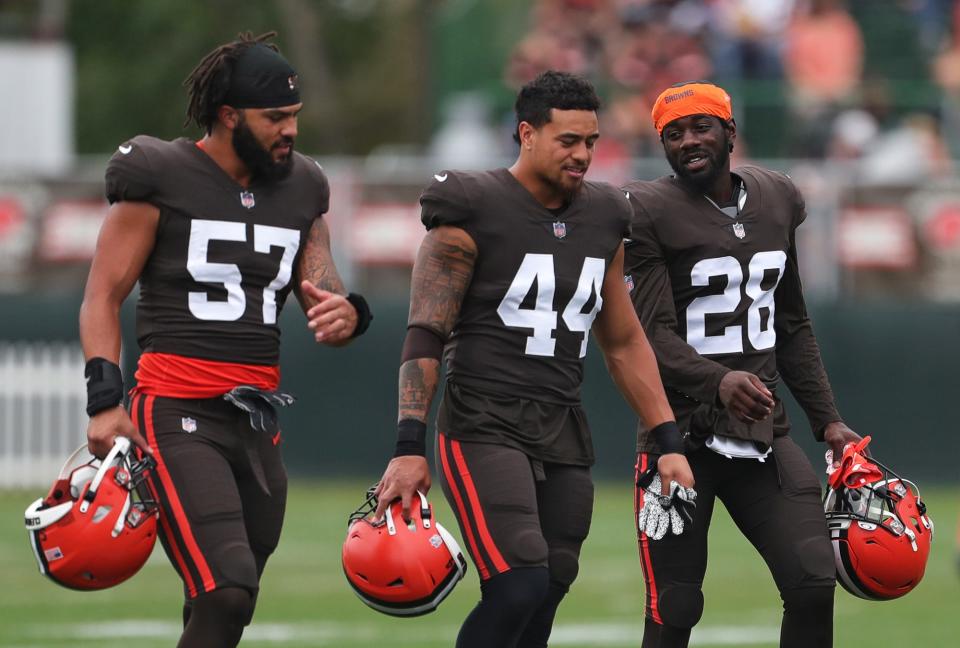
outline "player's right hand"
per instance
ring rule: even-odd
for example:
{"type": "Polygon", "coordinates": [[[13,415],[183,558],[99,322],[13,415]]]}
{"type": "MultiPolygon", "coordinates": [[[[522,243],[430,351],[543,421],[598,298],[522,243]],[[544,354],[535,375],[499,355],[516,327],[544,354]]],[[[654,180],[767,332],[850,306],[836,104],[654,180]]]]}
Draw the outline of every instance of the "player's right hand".
{"type": "Polygon", "coordinates": [[[638,530],[652,540],[659,540],[666,536],[668,531],[674,535],[680,535],[693,522],[696,505],[696,491],[692,488],[683,487],[673,480],[668,487],[663,487],[660,474],[656,474],[643,492],[642,504],[637,517],[638,530]]]}
{"type": "Polygon", "coordinates": [[[431,479],[429,466],[425,457],[416,455],[395,457],[390,461],[375,491],[378,503],[372,522],[374,524],[379,524],[387,507],[397,499],[401,499],[403,519],[407,523],[410,519],[411,503],[417,491],[427,494],[431,485],[431,479]]]}
{"type": "Polygon", "coordinates": [[[736,418],[747,423],[754,423],[762,420],[771,414],[775,403],[773,395],[758,377],[751,373],[743,371],[729,371],[722,379],[719,386],[718,393],[721,402],[736,418]]]}
{"type": "Polygon", "coordinates": [[[147,455],[153,455],[152,450],[133,424],[127,412],[122,406],[118,406],[101,411],[90,418],[87,431],[88,449],[95,457],[103,459],[112,448],[116,437],[121,436],[127,437],[147,455]]]}
{"type": "Polygon", "coordinates": [[[661,495],[669,495],[670,483],[675,482],[681,486],[688,488],[693,488],[695,484],[694,476],[685,455],[677,453],[671,453],[660,456],[657,462],[657,471],[660,475],[662,487],[661,495]]]}

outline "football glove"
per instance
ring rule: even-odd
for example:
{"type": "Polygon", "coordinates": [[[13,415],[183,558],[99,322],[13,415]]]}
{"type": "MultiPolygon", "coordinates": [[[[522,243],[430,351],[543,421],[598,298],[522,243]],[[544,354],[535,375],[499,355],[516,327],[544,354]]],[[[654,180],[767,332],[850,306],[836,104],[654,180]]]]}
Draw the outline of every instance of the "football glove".
{"type": "Polygon", "coordinates": [[[662,485],[660,475],[656,473],[644,491],[643,504],[638,515],[638,529],[652,540],[660,540],[669,532],[675,535],[680,535],[687,525],[692,524],[696,501],[696,491],[692,488],[684,487],[672,480],[670,484],[669,495],[662,495],[662,485]]]}

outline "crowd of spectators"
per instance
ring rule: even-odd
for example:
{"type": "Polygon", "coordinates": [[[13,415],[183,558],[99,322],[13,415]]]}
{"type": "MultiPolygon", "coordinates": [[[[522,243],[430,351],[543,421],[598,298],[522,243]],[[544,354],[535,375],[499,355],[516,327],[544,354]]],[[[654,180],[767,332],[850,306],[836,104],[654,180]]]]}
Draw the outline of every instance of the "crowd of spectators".
{"type": "Polygon", "coordinates": [[[504,82],[514,90],[544,69],[553,68],[582,74],[596,82],[606,100],[603,127],[605,145],[597,151],[597,162],[659,155],[659,146],[648,115],[657,93],[675,83],[696,79],[710,79],[731,91],[740,128],[740,156],[854,159],[883,154],[884,160],[874,161],[878,172],[889,172],[891,151],[897,172],[949,172],[948,160],[960,153],[960,3],[956,0],[872,0],[865,2],[838,0],[535,0],[528,31],[511,52],[504,71],[504,82]],[[912,169],[903,151],[912,151],[928,160],[912,169]],[[912,69],[902,61],[918,61],[912,69]]]}

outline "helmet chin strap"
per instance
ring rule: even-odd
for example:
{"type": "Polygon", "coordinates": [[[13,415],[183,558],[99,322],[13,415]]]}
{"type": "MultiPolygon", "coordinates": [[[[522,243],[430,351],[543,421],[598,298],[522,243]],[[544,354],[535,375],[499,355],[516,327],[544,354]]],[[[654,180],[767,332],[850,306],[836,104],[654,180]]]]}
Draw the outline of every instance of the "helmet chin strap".
{"type": "Polygon", "coordinates": [[[397,532],[392,513],[392,506],[387,507],[385,518],[388,532],[389,535],[394,536],[397,532]]]}
{"type": "Polygon", "coordinates": [[[88,510],[90,502],[94,500],[96,492],[107,472],[119,455],[128,453],[130,446],[130,441],[127,437],[119,436],[114,439],[114,445],[102,461],[100,466],[87,491],[80,505],[80,512],[84,513],[88,510]]]}
{"type": "Polygon", "coordinates": [[[421,491],[417,491],[421,504],[421,518],[424,529],[431,529],[431,516],[432,518],[431,510],[426,497],[421,491]]]}
{"type": "MultiPolygon", "coordinates": [[[[432,515],[430,507],[426,497],[422,492],[417,491],[420,501],[420,518],[424,529],[431,529],[432,523],[431,521],[432,515]]],[[[386,511],[385,517],[388,533],[391,536],[397,533],[395,522],[392,513],[393,504],[386,511]]],[[[411,521],[408,527],[411,531],[415,530],[415,521],[411,515],[411,521]]]]}

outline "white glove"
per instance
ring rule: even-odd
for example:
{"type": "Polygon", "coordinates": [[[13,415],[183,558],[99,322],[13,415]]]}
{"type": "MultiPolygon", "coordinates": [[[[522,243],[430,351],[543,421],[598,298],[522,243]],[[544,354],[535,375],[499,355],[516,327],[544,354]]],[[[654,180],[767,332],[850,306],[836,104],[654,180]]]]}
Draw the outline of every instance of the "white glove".
{"type": "Polygon", "coordinates": [[[643,505],[638,515],[638,529],[652,540],[661,540],[669,531],[676,536],[684,532],[685,524],[691,524],[696,503],[696,491],[692,488],[684,487],[672,480],[670,484],[670,495],[661,495],[662,485],[659,474],[656,474],[644,491],[643,505]]]}
{"type": "Polygon", "coordinates": [[[828,477],[834,473],[837,469],[833,464],[833,454],[834,454],[832,449],[827,449],[825,453],[826,469],[826,473],[828,477]]]}

